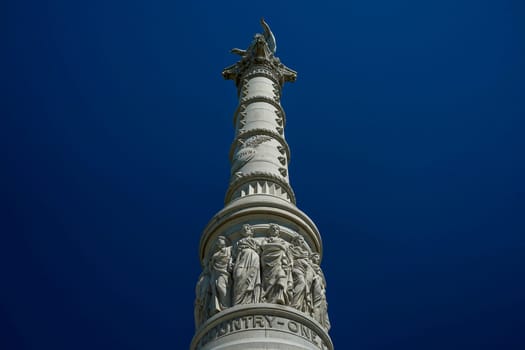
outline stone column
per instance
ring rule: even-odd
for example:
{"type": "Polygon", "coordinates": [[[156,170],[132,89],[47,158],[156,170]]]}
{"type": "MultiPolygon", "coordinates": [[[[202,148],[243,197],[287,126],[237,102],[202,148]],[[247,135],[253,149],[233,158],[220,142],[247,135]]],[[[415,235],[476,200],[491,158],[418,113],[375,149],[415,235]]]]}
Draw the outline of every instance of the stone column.
{"type": "Polygon", "coordinates": [[[226,202],[241,197],[257,194],[273,195],[295,203],[295,198],[289,183],[288,164],[290,157],[289,147],[284,138],[285,114],[280,102],[282,85],[279,73],[269,62],[255,62],[246,67],[241,78],[237,80],[240,98],[238,107],[234,115],[234,120],[236,135],[230,151],[230,159],[232,163],[230,186],[226,196],[226,202]]]}
{"type": "Polygon", "coordinates": [[[268,25],[261,19],[264,34],[256,34],[247,50],[233,49],[233,53],[240,55],[240,61],[222,71],[224,78],[234,81],[238,89],[239,104],[234,114],[235,137],[230,151],[231,177],[225,200],[225,207],[214,216],[205,228],[200,240],[200,257],[203,270],[196,286],[195,313],[196,331],[190,350],[313,349],[334,349],[328,334],[329,327],[325,292],[327,283],[319,266],[322,255],[322,243],[318,229],[309,217],[296,207],[295,196],[289,182],[288,165],[290,158],[290,150],[284,136],[286,117],[280,102],[283,83],[296,81],[296,72],[283,65],[275,55],[275,39],[268,25]]]}

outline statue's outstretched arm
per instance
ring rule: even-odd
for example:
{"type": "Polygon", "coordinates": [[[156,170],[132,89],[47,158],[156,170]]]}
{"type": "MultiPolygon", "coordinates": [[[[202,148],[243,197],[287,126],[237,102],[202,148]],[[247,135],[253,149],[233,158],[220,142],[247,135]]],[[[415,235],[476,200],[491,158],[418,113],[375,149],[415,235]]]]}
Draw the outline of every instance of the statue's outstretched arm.
{"type": "Polygon", "coordinates": [[[230,50],[230,52],[238,55],[243,56],[246,54],[246,50],[241,49],[237,48],[234,48],[230,50]]]}

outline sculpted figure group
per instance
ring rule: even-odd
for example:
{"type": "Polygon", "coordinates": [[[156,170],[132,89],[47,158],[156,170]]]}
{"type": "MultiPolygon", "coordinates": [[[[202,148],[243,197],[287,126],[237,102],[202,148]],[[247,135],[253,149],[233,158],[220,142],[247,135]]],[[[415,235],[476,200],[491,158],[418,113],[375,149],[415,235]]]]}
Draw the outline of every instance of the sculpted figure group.
{"type": "Polygon", "coordinates": [[[195,320],[197,328],[210,317],[219,312],[234,305],[266,302],[290,306],[313,317],[328,331],[330,327],[327,311],[327,304],[325,295],[326,283],[323,273],[319,265],[320,259],[319,254],[313,253],[301,235],[295,236],[290,243],[280,237],[280,226],[270,223],[268,237],[258,240],[254,238],[252,228],[248,223],[242,226],[241,238],[230,247],[225,236],[218,237],[210,257],[204,263],[203,270],[196,285],[195,320]]]}

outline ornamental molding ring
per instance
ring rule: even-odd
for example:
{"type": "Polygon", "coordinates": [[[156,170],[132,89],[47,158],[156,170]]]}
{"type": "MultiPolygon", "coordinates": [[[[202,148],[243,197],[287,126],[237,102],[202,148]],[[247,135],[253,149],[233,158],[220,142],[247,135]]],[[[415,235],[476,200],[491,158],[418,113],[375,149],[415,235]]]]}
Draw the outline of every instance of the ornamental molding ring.
{"type": "Polygon", "coordinates": [[[242,83],[244,76],[250,72],[254,68],[262,68],[271,71],[277,79],[278,84],[281,86],[286,82],[295,82],[297,77],[297,72],[287,67],[281,63],[280,59],[272,55],[272,57],[255,59],[243,58],[235,64],[224,69],[222,73],[223,77],[228,80],[234,80],[238,88],[242,83]]]}
{"type": "Polygon", "coordinates": [[[272,130],[268,129],[256,128],[258,129],[251,129],[241,133],[237,134],[230,148],[229,154],[229,158],[230,162],[233,162],[233,158],[235,150],[237,146],[239,139],[246,139],[253,136],[262,135],[266,135],[271,137],[277,141],[283,146],[286,153],[287,159],[289,164],[291,159],[290,150],[288,145],[285,139],[281,135],[276,132],[272,130]]]}
{"type": "Polygon", "coordinates": [[[234,113],[233,122],[234,127],[236,126],[240,115],[245,112],[248,105],[255,102],[265,102],[270,104],[277,109],[274,113],[275,113],[277,117],[281,118],[283,121],[283,126],[287,125],[286,124],[286,114],[283,108],[279,102],[273,99],[266,96],[253,96],[249,98],[242,98],[239,104],[234,113]]]}
{"type": "Polygon", "coordinates": [[[242,106],[242,105],[246,106],[252,103],[257,102],[264,102],[268,103],[272,105],[276,108],[280,110],[283,110],[282,105],[281,107],[280,102],[274,99],[267,96],[261,95],[256,95],[254,96],[241,98],[240,101],[239,105],[242,106]]]}
{"type": "Polygon", "coordinates": [[[283,219],[292,224],[295,232],[302,232],[310,238],[313,245],[312,248],[323,258],[323,249],[322,240],[319,230],[310,218],[294,204],[282,198],[266,195],[260,196],[247,196],[237,198],[229,203],[210,220],[204,229],[201,236],[199,246],[199,257],[202,264],[211,244],[217,236],[226,231],[229,227],[237,225],[240,221],[245,222],[250,218],[257,216],[263,217],[266,220],[278,220],[283,219]]]}
{"type": "Polygon", "coordinates": [[[283,87],[280,83],[279,77],[275,74],[274,70],[263,65],[257,65],[252,67],[252,69],[247,70],[241,77],[240,81],[242,82],[241,87],[245,85],[250,79],[257,77],[263,77],[267,78],[271,80],[281,88],[283,87]]]}
{"type": "Polygon", "coordinates": [[[245,174],[239,174],[239,176],[230,183],[228,190],[225,197],[225,204],[230,202],[235,191],[240,187],[252,181],[261,180],[268,180],[278,184],[287,192],[290,197],[290,201],[294,204],[296,204],[296,199],[293,190],[290,185],[284,177],[275,174],[270,172],[263,172],[258,171],[245,174]]]}

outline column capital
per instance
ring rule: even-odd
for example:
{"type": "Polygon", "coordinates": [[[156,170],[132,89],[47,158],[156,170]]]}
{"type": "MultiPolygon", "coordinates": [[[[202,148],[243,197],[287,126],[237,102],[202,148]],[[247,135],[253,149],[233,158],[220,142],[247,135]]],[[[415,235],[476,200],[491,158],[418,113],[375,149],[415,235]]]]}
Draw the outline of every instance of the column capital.
{"type": "Polygon", "coordinates": [[[241,83],[244,75],[250,72],[250,68],[259,67],[266,67],[274,74],[281,86],[286,82],[294,82],[297,76],[297,72],[285,66],[275,54],[276,48],[275,39],[268,25],[261,19],[261,23],[264,30],[264,34],[256,33],[252,42],[246,50],[235,48],[230,51],[242,57],[238,62],[224,69],[222,73],[223,77],[228,80],[234,80],[238,87],[241,83]]]}

